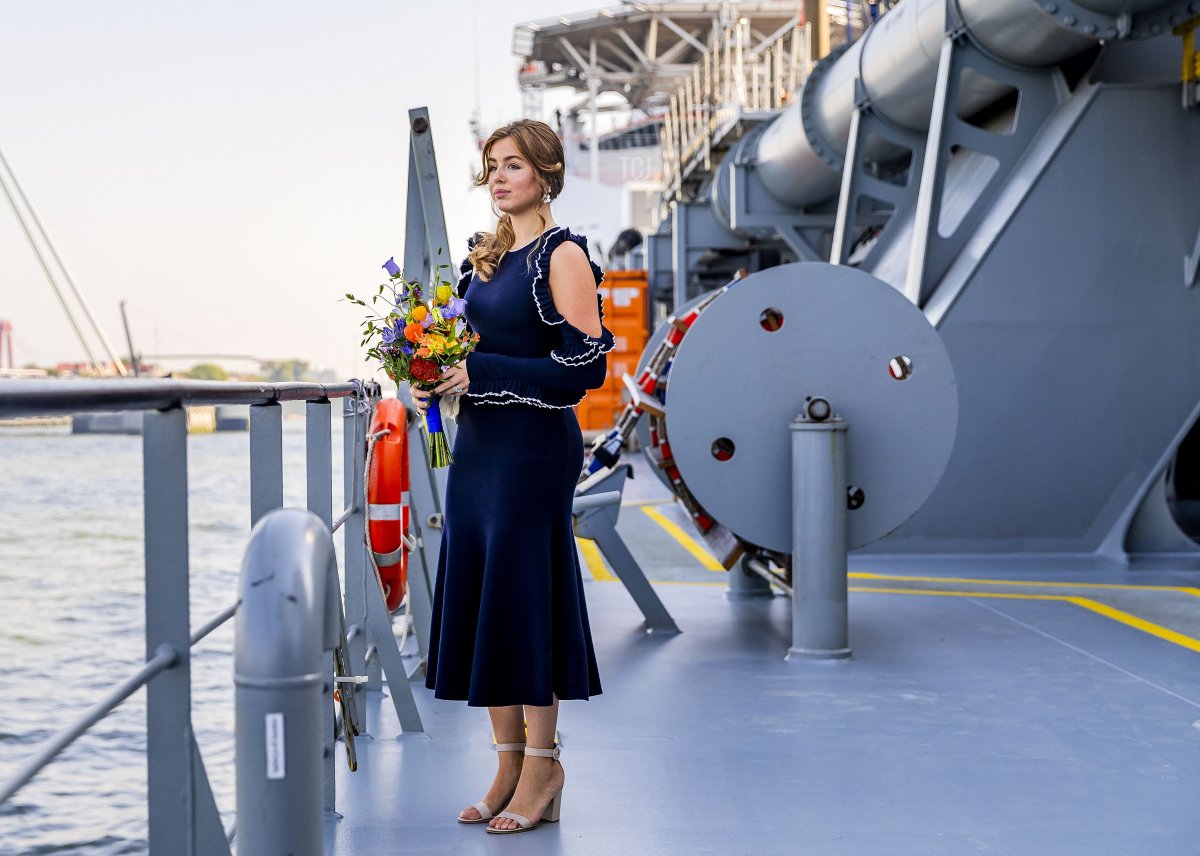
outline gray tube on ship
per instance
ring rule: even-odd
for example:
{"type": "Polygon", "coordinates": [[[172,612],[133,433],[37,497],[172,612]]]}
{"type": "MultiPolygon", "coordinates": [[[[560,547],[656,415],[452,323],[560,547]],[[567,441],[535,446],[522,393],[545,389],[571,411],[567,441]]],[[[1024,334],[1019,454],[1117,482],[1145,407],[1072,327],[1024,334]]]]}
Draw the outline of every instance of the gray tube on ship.
{"type": "MultiPolygon", "coordinates": [[[[940,52],[945,37],[947,0],[907,0],[892,9],[846,50],[821,62],[805,84],[799,104],[785,111],[757,138],[753,152],[736,146],[717,169],[718,184],[726,177],[733,158],[754,162],[763,187],[781,203],[800,208],[826,200],[837,194],[855,103],[855,81],[858,77],[876,112],[894,123],[921,133],[928,130],[940,52]]],[[[1200,5],[1158,0],[1010,0],[956,0],[960,16],[976,41],[1000,58],[1026,67],[1058,64],[1107,38],[1154,36],[1200,5]]],[[[1005,92],[1003,85],[977,76],[962,93],[961,107],[968,112],[986,107],[1005,92]]],[[[728,204],[724,194],[713,193],[717,208],[728,204]]],[[[728,211],[717,211],[719,219],[728,223],[728,211]]],[[[887,152],[867,152],[877,158],[887,152]]]]}

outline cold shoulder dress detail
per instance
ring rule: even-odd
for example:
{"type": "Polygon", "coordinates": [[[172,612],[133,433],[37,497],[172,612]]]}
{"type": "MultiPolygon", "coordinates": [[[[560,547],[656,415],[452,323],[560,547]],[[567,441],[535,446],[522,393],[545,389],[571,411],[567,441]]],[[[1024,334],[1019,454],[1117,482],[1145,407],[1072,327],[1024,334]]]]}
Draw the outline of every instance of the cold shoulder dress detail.
{"type": "MultiPolygon", "coordinates": [[[[448,474],[443,535],[438,560],[425,685],[439,698],[465,700],[470,706],[549,705],[554,699],[586,699],[601,692],[570,512],[583,460],[583,439],[573,408],[589,389],[602,387],[607,373],[606,355],[614,346],[613,334],[603,326],[603,299],[596,293],[603,328],[594,338],[570,324],[555,308],[548,282],[551,253],[568,239],[587,251],[586,239],[558,226],[530,244],[506,254],[488,282],[478,278],[464,260],[457,293],[467,300],[465,320],[481,336],[478,348],[467,359],[470,388],[461,398],[451,467],[448,474]]],[[[591,262],[597,288],[604,277],[601,268],[591,262]]]]}

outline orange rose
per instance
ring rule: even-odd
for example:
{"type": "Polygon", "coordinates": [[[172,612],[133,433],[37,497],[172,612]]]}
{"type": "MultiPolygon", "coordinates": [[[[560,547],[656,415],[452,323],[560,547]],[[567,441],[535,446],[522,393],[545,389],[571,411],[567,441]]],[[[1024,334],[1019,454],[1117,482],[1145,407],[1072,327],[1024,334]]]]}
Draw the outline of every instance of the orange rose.
{"type": "Polygon", "coordinates": [[[424,329],[422,325],[414,322],[405,326],[404,331],[405,338],[409,341],[414,343],[418,341],[424,333],[424,329]]]}

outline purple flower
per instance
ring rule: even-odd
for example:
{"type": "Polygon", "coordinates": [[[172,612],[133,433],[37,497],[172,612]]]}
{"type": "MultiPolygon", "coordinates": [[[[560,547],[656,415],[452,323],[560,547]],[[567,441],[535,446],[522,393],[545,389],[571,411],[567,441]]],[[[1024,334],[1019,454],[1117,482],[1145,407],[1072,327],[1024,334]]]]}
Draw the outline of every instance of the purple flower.
{"type": "Polygon", "coordinates": [[[401,348],[402,352],[407,355],[411,355],[415,352],[412,346],[406,342],[401,348]]]}
{"type": "Polygon", "coordinates": [[[395,277],[399,276],[401,272],[399,268],[394,261],[394,257],[391,257],[382,267],[386,270],[390,276],[395,277]]]}
{"type": "Polygon", "coordinates": [[[442,315],[446,318],[456,318],[464,313],[466,305],[466,300],[458,297],[452,297],[448,303],[441,309],[442,315]]]}
{"type": "Polygon", "coordinates": [[[383,328],[382,337],[383,344],[387,345],[391,345],[403,336],[402,326],[400,320],[396,319],[390,325],[383,328]]]}

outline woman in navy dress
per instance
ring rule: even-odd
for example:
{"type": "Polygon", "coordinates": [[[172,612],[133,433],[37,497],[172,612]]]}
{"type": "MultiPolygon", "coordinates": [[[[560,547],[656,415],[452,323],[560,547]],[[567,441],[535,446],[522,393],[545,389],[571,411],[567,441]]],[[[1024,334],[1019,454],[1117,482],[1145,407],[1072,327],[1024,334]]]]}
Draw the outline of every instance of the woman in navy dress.
{"type": "MultiPolygon", "coordinates": [[[[597,290],[604,273],[588,257],[585,239],[554,223],[548,203],[563,190],[564,156],[560,139],[546,123],[523,119],[495,130],[484,145],[476,186],[488,186],[498,223],[495,233],[480,233],[470,243],[457,293],[467,301],[464,318],[481,339],[465,364],[445,371],[435,393],[460,396],[456,439],[448,479],[445,522],[435,587],[426,683],[436,696],[488,707],[499,760],[498,773],[483,800],[459,813],[460,823],[488,823],[488,832],[519,832],[558,819],[564,776],[555,741],[559,699],[586,699],[601,692],[572,526],[572,502],[583,459],[582,433],[573,409],[587,391],[604,385],[613,336],[603,325],[603,302],[597,290]]],[[[413,400],[421,411],[427,406],[427,394],[413,389],[413,400]]]]}

